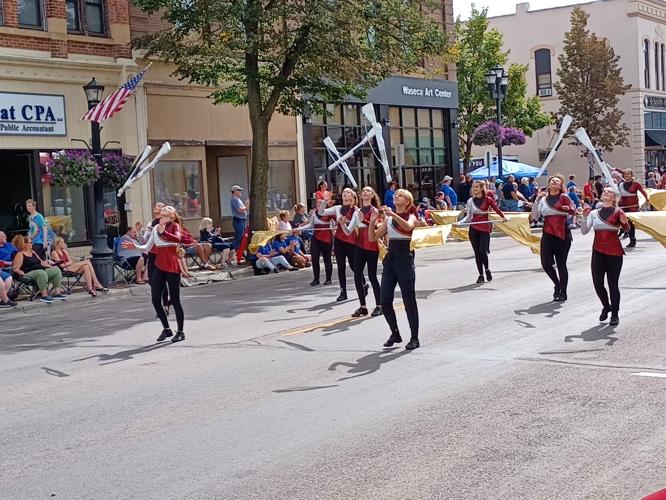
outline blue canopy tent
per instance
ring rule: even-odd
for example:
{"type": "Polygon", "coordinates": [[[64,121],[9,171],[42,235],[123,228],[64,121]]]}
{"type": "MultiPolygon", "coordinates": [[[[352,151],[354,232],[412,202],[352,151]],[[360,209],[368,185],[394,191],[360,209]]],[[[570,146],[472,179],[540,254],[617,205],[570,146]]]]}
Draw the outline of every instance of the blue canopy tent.
{"type": "MultiPolygon", "coordinates": [[[[510,174],[514,175],[518,179],[524,177],[534,177],[539,172],[539,168],[527,164],[506,160],[502,160],[503,170],[503,176],[505,177],[510,174]]],[[[486,179],[490,177],[498,177],[498,165],[496,161],[490,165],[490,172],[486,166],[475,169],[470,174],[474,180],[486,179]]],[[[545,171],[543,175],[548,175],[545,171]]]]}

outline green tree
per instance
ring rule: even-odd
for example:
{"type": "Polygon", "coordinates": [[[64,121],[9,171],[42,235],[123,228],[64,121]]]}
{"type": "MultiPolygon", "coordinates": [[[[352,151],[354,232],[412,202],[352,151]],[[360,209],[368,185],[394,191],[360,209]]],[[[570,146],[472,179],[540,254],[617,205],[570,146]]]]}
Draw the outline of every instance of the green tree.
{"type": "Polygon", "coordinates": [[[620,58],[606,40],[589,31],[587,25],[589,14],[579,7],[575,7],[570,15],[571,29],[565,34],[563,52],[558,58],[559,66],[557,73],[559,80],[554,86],[560,100],[559,117],[570,114],[574,120],[568,136],[577,128],[584,127],[596,148],[611,152],[615,146],[628,146],[628,128],[622,121],[623,113],[617,106],[621,97],[632,86],[624,84],[619,63],[620,58]]]}
{"type": "MultiPolygon", "coordinates": [[[[459,87],[458,133],[460,149],[464,164],[464,170],[468,171],[474,140],[474,133],[479,125],[494,118],[496,114],[495,103],[490,97],[484,76],[496,65],[506,66],[509,52],[502,51],[503,35],[495,29],[490,29],[487,17],[487,7],[480,11],[473,5],[470,19],[464,22],[458,19],[456,23],[456,42],[451,52],[455,55],[459,87]]],[[[512,64],[508,69],[509,80],[506,99],[503,104],[503,124],[521,129],[528,136],[538,129],[551,123],[551,118],[541,110],[541,103],[537,97],[526,97],[527,87],[526,72],[528,68],[524,65],[512,64]]]]}
{"type": "Polygon", "coordinates": [[[414,72],[428,55],[443,53],[447,38],[440,25],[422,9],[424,3],[399,0],[370,0],[364,1],[324,0],[134,0],[138,6],[149,13],[160,11],[171,28],[143,37],[134,44],[147,50],[147,56],[155,56],[175,65],[175,76],[213,88],[212,95],[215,103],[230,103],[238,106],[247,105],[253,135],[252,154],[250,227],[254,230],[265,228],[268,170],[268,126],[275,112],[299,115],[311,104],[314,112],[322,112],[320,102],[340,102],[350,95],[363,99],[367,90],[395,72],[414,72]]]}

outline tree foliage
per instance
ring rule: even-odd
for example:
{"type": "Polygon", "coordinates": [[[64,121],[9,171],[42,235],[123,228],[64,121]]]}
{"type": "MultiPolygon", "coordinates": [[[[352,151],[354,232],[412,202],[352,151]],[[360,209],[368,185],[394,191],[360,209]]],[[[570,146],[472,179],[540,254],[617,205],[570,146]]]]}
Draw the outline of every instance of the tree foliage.
{"type": "Polygon", "coordinates": [[[299,114],[310,103],[316,112],[322,111],[318,102],[340,102],[350,95],[363,99],[367,89],[396,72],[414,72],[427,56],[445,52],[446,38],[440,24],[426,14],[429,3],[396,0],[135,0],[139,7],[149,12],[161,12],[171,28],[143,37],[135,45],[148,50],[148,56],[156,56],[175,65],[175,75],[186,80],[211,87],[214,102],[248,106],[253,135],[251,194],[251,228],[258,229],[265,227],[268,160],[268,126],[274,113],[299,114]]]}
{"type": "Polygon", "coordinates": [[[558,81],[554,85],[560,100],[559,116],[572,115],[573,125],[569,130],[570,136],[577,127],[584,127],[597,148],[611,152],[615,146],[628,146],[627,134],[629,130],[622,120],[623,112],[617,107],[621,97],[632,86],[624,84],[619,63],[620,58],[606,40],[589,31],[587,25],[589,14],[580,7],[575,7],[571,14],[571,28],[565,35],[563,53],[559,56],[558,81]]]}
{"type": "MultiPolygon", "coordinates": [[[[476,130],[482,124],[496,116],[495,103],[490,97],[484,76],[496,65],[506,66],[509,52],[502,51],[503,35],[495,29],[490,29],[487,17],[487,9],[479,10],[473,6],[470,19],[464,22],[458,19],[456,23],[456,42],[452,51],[456,58],[459,87],[459,96],[458,131],[460,148],[464,163],[464,170],[468,170],[476,130]]],[[[526,72],[528,66],[512,64],[508,69],[509,80],[506,98],[503,105],[503,122],[512,127],[519,128],[529,135],[551,122],[550,116],[542,112],[540,100],[536,97],[526,97],[527,87],[526,72]]]]}

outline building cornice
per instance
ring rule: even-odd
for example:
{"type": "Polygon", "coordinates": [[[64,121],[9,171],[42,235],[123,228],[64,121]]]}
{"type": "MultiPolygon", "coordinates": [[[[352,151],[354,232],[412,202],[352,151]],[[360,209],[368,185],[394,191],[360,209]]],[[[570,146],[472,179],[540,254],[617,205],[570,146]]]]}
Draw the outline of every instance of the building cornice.
{"type": "Polygon", "coordinates": [[[665,24],[666,24],[666,2],[662,0],[629,0],[629,4],[636,4],[636,8],[634,11],[627,13],[628,17],[636,17],[665,24]]]}

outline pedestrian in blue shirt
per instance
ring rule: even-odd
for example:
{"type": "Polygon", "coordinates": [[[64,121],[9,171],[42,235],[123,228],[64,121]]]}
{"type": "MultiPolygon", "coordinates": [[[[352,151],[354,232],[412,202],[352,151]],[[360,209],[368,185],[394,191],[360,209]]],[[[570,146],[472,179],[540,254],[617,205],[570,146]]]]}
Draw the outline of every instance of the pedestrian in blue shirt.
{"type": "Polygon", "coordinates": [[[455,191],[451,186],[452,176],[446,175],[443,179],[440,191],[444,193],[448,206],[454,211],[457,207],[458,203],[458,199],[457,195],[455,191]]]}
{"type": "Polygon", "coordinates": [[[234,185],[231,189],[232,196],[230,203],[232,218],[232,222],[234,230],[234,243],[236,249],[240,249],[242,240],[246,229],[249,204],[249,201],[243,202],[240,197],[243,190],[240,186],[234,185]]]}
{"type": "Polygon", "coordinates": [[[39,255],[42,260],[46,260],[49,253],[48,247],[55,238],[55,233],[49,227],[48,223],[43,215],[36,210],[36,201],[29,199],[24,203],[29,214],[29,229],[28,236],[31,240],[33,245],[33,251],[39,255]]]}
{"type": "Polygon", "coordinates": [[[389,207],[395,211],[394,198],[395,191],[397,190],[398,185],[397,181],[393,180],[389,184],[389,185],[384,195],[384,205],[389,207]]]}

